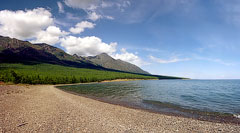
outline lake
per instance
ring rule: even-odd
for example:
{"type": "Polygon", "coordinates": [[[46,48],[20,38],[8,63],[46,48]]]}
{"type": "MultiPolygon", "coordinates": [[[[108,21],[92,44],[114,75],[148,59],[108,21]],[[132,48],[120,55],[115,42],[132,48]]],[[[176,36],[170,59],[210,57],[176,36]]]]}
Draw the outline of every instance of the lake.
{"type": "Polygon", "coordinates": [[[99,99],[111,103],[127,105],[127,106],[139,108],[151,111],[185,116],[190,117],[206,119],[214,119],[221,120],[226,118],[231,119],[237,120],[239,116],[240,112],[240,80],[139,80],[135,81],[114,82],[83,84],[77,85],[61,86],[57,87],[66,91],[71,91],[83,95],[99,99]]]}

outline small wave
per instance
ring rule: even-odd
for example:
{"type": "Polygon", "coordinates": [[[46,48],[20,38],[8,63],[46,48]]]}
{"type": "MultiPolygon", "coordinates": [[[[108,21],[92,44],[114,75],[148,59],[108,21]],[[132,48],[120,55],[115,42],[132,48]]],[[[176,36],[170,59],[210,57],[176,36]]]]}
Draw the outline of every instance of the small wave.
{"type": "MultiPolygon", "coordinates": [[[[153,105],[156,107],[172,109],[180,112],[177,112],[182,114],[182,113],[186,114],[186,113],[191,116],[192,115],[206,116],[217,117],[228,117],[233,116],[233,115],[229,113],[216,112],[212,111],[203,110],[189,107],[178,105],[170,103],[157,101],[151,100],[144,100],[141,102],[153,105]]],[[[233,117],[236,117],[240,119],[240,115],[236,115],[236,116],[233,117]]]]}
{"type": "Polygon", "coordinates": [[[187,101],[195,102],[199,101],[193,96],[189,95],[181,95],[181,99],[182,98],[187,101]]]}

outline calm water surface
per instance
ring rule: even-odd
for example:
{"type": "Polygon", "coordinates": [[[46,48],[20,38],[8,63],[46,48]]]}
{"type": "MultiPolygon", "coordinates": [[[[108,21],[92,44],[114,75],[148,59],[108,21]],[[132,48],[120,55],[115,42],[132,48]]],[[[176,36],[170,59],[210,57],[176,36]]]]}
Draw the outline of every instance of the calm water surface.
{"type": "Polygon", "coordinates": [[[129,104],[129,105],[136,106],[146,109],[162,112],[180,113],[181,114],[186,115],[190,112],[205,112],[224,113],[233,114],[238,117],[240,113],[240,80],[141,80],[137,81],[115,82],[105,83],[83,84],[79,85],[63,86],[59,88],[69,91],[73,91],[82,94],[96,97],[101,98],[107,101],[129,104]]]}

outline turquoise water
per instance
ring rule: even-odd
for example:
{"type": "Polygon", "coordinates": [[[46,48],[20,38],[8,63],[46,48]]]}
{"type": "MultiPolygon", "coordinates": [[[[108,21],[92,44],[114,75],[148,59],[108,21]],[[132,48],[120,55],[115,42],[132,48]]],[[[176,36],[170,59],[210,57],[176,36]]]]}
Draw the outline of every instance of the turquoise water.
{"type": "Polygon", "coordinates": [[[72,91],[89,96],[91,96],[102,99],[108,101],[127,104],[130,106],[134,106],[155,111],[164,112],[176,113],[186,115],[193,112],[201,113],[208,112],[215,114],[221,113],[222,114],[232,114],[237,117],[240,113],[240,80],[141,80],[137,81],[116,82],[104,83],[100,83],[86,84],[66,86],[60,88],[68,91],[72,91]]]}

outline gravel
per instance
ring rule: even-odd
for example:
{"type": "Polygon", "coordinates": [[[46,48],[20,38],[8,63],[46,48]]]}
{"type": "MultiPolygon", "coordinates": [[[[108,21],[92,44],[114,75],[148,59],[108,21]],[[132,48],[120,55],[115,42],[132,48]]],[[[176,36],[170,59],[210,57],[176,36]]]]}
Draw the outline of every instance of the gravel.
{"type": "Polygon", "coordinates": [[[232,124],[216,123],[174,116],[152,113],[141,110],[127,108],[118,105],[114,105],[79,96],[64,92],[56,88],[52,85],[0,85],[0,132],[112,132],[154,132],[225,132],[240,132],[240,125],[232,124]]]}

